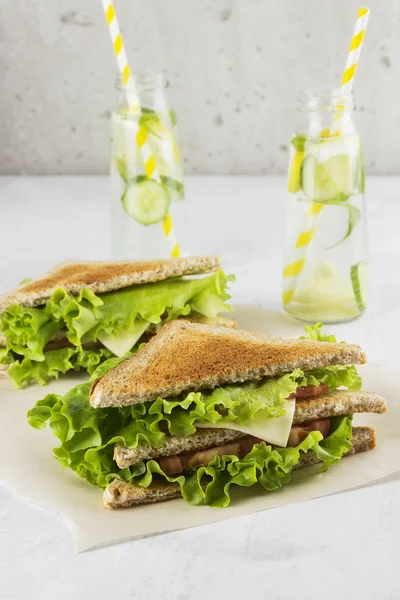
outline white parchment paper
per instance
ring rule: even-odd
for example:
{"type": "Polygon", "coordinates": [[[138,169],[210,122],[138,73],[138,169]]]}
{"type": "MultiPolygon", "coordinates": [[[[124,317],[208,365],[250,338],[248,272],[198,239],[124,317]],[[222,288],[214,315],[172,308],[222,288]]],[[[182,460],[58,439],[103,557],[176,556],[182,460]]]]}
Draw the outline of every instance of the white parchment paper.
{"type": "MultiPolygon", "coordinates": [[[[387,399],[389,408],[385,415],[362,414],[355,417],[355,424],[370,425],[376,429],[378,445],[375,450],[347,458],[324,474],[318,474],[315,466],[294,473],[292,482],[281,490],[270,494],[255,488],[234,490],[232,505],[224,510],[207,507],[192,507],[180,499],[157,504],[116,511],[111,511],[99,508],[102,492],[67,470],[63,472],[52,454],[52,448],[58,444],[50,430],[36,431],[26,423],[26,412],[48,392],[64,393],[85,379],[81,376],[71,376],[55,382],[46,388],[33,386],[21,391],[15,389],[9,380],[0,380],[0,481],[17,496],[64,516],[71,531],[76,549],[80,551],[125,540],[201,525],[344,491],[370,484],[400,471],[400,403],[398,399],[400,386],[400,375],[390,373],[380,366],[370,364],[359,367],[363,380],[363,389],[380,393],[387,399]]],[[[267,333],[298,336],[300,326],[287,323],[283,326],[277,313],[244,307],[238,308],[235,315],[240,326],[267,333]]]]}

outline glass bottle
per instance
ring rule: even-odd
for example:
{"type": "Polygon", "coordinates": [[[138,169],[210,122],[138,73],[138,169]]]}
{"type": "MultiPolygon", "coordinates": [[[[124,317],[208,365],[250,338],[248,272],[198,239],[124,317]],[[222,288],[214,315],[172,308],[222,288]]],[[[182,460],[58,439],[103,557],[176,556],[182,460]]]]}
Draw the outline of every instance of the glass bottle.
{"type": "Polygon", "coordinates": [[[285,218],[285,238],[282,300],[285,310],[298,319],[309,322],[339,323],[353,320],[363,313],[368,303],[369,291],[369,272],[364,194],[365,190],[365,180],[362,145],[354,123],[353,115],[355,107],[352,93],[342,96],[340,89],[326,90],[313,89],[300,92],[297,109],[297,126],[291,140],[285,218]]]}
{"type": "Polygon", "coordinates": [[[170,229],[174,228],[173,234],[177,237],[176,226],[177,217],[183,209],[184,190],[182,169],[177,134],[177,115],[167,104],[166,91],[167,83],[162,73],[147,73],[133,78],[125,86],[120,78],[117,82],[119,98],[111,117],[111,252],[113,258],[135,260],[170,256],[172,251],[170,229]],[[158,177],[153,175],[148,179],[144,166],[144,156],[139,149],[137,138],[138,131],[147,138],[148,146],[153,158],[158,177]],[[134,90],[140,98],[141,106],[139,110],[128,102],[134,90]]]}

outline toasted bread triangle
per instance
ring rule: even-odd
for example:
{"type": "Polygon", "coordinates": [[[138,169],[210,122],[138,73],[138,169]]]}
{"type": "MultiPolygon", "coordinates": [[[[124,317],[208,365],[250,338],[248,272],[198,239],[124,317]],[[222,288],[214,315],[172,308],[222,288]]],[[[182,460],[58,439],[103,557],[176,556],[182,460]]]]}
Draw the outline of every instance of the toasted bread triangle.
{"type": "Polygon", "coordinates": [[[116,290],[136,284],[150,283],[185,275],[203,274],[215,271],[220,265],[220,259],[216,254],[207,256],[188,257],[165,259],[155,259],[150,261],[112,262],[91,261],[87,262],[73,262],[56,266],[41,278],[22,285],[12,292],[0,297],[0,313],[5,311],[11,304],[19,304],[25,306],[37,306],[45,303],[52,295],[55,289],[62,287],[73,294],[78,294],[83,287],[87,287],[96,293],[101,293],[116,290]]]}
{"type": "Polygon", "coordinates": [[[260,379],[264,376],[276,376],[300,368],[306,370],[340,364],[365,363],[365,356],[359,346],[340,343],[328,343],[271,336],[240,330],[234,330],[183,321],[176,321],[163,327],[158,335],[136,354],[95,381],[90,391],[90,403],[95,407],[130,405],[155,399],[159,396],[164,397],[175,396],[185,391],[207,389],[226,384],[260,379]]]}
{"type": "MultiPolygon", "coordinates": [[[[104,492],[102,502],[102,507],[110,509],[125,508],[132,506],[164,501],[181,496],[179,484],[175,483],[170,483],[161,481],[153,482],[149,487],[145,488],[133,485],[125,481],[114,479],[107,487],[104,492]]],[[[376,445],[376,438],[374,429],[370,427],[361,427],[353,427],[352,448],[343,456],[350,456],[353,454],[372,450],[376,445]]],[[[313,451],[309,451],[302,455],[299,462],[293,469],[303,468],[320,462],[313,451]]]]}

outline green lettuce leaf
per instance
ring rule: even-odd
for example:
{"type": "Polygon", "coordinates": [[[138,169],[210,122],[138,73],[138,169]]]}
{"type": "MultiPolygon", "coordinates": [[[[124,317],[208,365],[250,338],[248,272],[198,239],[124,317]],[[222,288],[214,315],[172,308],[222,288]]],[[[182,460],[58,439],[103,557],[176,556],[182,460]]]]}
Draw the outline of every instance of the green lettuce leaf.
{"type": "Polygon", "coordinates": [[[17,386],[21,388],[33,382],[37,382],[41,385],[46,385],[49,378],[58,378],[59,375],[71,370],[77,370],[84,368],[90,373],[102,362],[113,355],[111,352],[105,348],[92,350],[88,350],[81,348],[63,348],[49,351],[44,354],[44,360],[38,362],[29,358],[25,358],[21,361],[15,361],[10,364],[8,368],[8,374],[17,386]]]}
{"type": "Polygon", "coordinates": [[[13,361],[13,357],[11,352],[5,347],[0,347],[0,365],[4,364],[5,365],[11,364],[13,361]]]}
{"type": "MultiPolygon", "coordinates": [[[[356,391],[361,389],[362,384],[362,380],[357,371],[356,366],[329,366],[322,369],[317,369],[306,372],[310,382],[312,377],[315,377],[315,382],[308,385],[318,385],[317,382],[323,383],[328,386],[330,390],[334,390],[340,387],[344,387],[350,390],[356,391]]],[[[321,330],[323,325],[321,321],[313,325],[308,325],[304,328],[308,335],[300,336],[300,339],[309,339],[314,341],[327,342],[337,342],[335,335],[324,334],[321,330]]]]}
{"type": "Polygon", "coordinates": [[[59,438],[62,443],[66,440],[72,438],[75,431],[85,428],[91,429],[99,434],[98,423],[103,419],[107,419],[107,414],[109,409],[93,409],[89,402],[89,392],[93,381],[133,355],[133,353],[129,353],[121,358],[116,357],[110,358],[100,364],[93,370],[89,381],[78,385],[73,388],[63,397],[56,394],[48,394],[44,399],[37,402],[34,408],[28,412],[28,421],[31,426],[39,430],[44,429],[47,421],[51,419],[50,424],[54,434],[59,438]],[[69,426],[66,431],[63,427],[65,434],[58,435],[55,431],[60,431],[55,424],[63,421],[62,414],[69,426]],[[94,416],[99,416],[99,421],[95,420],[94,416]]]}
{"type": "Polygon", "coordinates": [[[182,496],[188,502],[194,505],[205,504],[215,507],[227,507],[230,503],[230,486],[235,485],[242,487],[249,487],[258,483],[267,491],[274,491],[289,483],[293,469],[299,462],[302,453],[313,451],[322,463],[321,471],[326,471],[328,467],[340,461],[344,453],[351,449],[352,429],[351,417],[342,417],[331,420],[331,432],[324,440],[321,433],[316,431],[310,433],[305,440],[295,447],[289,447],[281,449],[273,448],[264,442],[254,445],[249,454],[241,459],[233,455],[217,457],[208,465],[176,476],[167,476],[156,461],[141,462],[123,473],[120,478],[126,479],[134,485],[146,488],[152,483],[155,475],[156,482],[162,478],[180,485],[182,496]]]}
{"type": "Polygon", "coordinates": [[[314,325],[309,325],[305,326],[305,330],[308,335],[300,336],[300,339],[309,339],[314,341],[327,342],[333,342],[333,343],[337,342],[336,337],[333,335],[325,334],[321,332],[321,327],[322,329],[323,323],[319,322],[314,325]]]}
{"type": "Polygon", "coordinates": [[[7,348],[17,354],[24,356],[33,360],[43,360],[43,349],[55,333],[62,328],[62,324],[50,321],[48,316],[43,308],[36,308],[24,307],[17,305],[12,305],[0,317],[1,330],[6,340],[7,348]]]}
{"type": "Polygon", "coordinates": [[[231,297],[225,292],[229,281],[233,281],[232,276],[227,276],[220,270],[208,277],[197,279],[189,279],[177,278],[156,283],[139,285],[116,292],[109,293],[102,296],[103,304],[95,309],[93,313],[97,323],[91,331],[88,339],[92,339],[100,329],[111,335],[118,333],[119,328],[129,330],[137,317],[155,324],[160,323],[162,315],[167,312],[167,320],[175,319],[180,316],[185,316],[194,311],[211,318],[216,316],[221,312],[233,309],[225,303],[231,297]]]}
{"type": "Polygon", "coordinates": [[[353,391],[357,391],[361,389],[362,384],[362,380],[354,365],[344,366],[337,365],[335,366],[329,366],[322,369],[315,369],[307,372],[307,378],[310,382],[313,377],[316,382],[323,383],[328,386],[329,390],[332,391],[338,388],[343,387],[353,391]]]}
{"type": "Polygon", "coordinates": [[[99,331],[116,336],[120,330],[132,330],[137,319],[142,319],[157,324],[165,313],[168,320],[187,315],[194,311],[211,318],[223,311],[229,311],[233,309],[226,303],[230,297],[226,291],[228,281],[234,280],[233,276],[227,276],[220,270],[207,277],[196,279],[177,278],[149,284],[137,285],[114,292],[98,295],[87,288],[82,289],[77,296],[73,296],[61,287],[56,290],[44,308],[31,308],[13,305],[0,317],[1,330],[6,339],[8,350],[35,361],[44,360],[44,348],[54,334],[61,329],[67,328],[68,340],[76,346],[96,341],[99,331]]]}

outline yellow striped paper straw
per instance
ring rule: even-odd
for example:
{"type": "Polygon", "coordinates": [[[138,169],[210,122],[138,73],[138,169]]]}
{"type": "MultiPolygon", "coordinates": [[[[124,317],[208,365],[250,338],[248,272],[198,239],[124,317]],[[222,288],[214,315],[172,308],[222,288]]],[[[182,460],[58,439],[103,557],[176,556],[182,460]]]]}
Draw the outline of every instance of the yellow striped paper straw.
{"type": "MultiPolygon", "coordinates": [[[[343,97],[352,92],[355,74],[362,48],[363,41],[370,13],[369,9],[361,7],[359,10],[354,30],[344,71],[341,82],[341,96],[343,97]]],[[[331,136],[340,133],[341,118],[341,114],[339,111],[334,120],[331,136]]]]}
{"type": "MultiPolygon", "coordinates": [[[[282,300],[284,305],[289,304],[293,298],[299,279],[305,265],[308,251],[316,232],[320,212],[324,205],[320,203],[311,203],[307,211],[301,231],[297,238],[294,250],[290,262],[284,267],[283,274],[283,287],[282,300]]],[[[366,29],[370,12],[368,8],[360,8],[358,14],[341,83],[341,97],[351,92],[366,29]]],[[[340,134],[341,118],[340,111],[336,116],[333,123],[331,135],[336,135],[340,134]]]]}
{"type": "MultiPolygon", "coordinates": [[[[125,92],[132,113],[140,112],[140,100],[137,92],[134,86],[127,84],[132,82],[132,76],[124,46],[122,35],[119,26],[114,6],[112,0],[102,0],[103,7],[113,46],[118,66],[122,79],[123,83],[126,88],[125,92]]],[[[147,131],[143,128],[139,126],[136,138],[143,162],[145,172],[147,177],[160,182],[160,179],[147,137],[147,131]]],[[[176,258],[180,256],[180,249],[177,242],[172,220],[169,212],[163,223],[163,230],[171,249],[170,253],[171,257],[176,258]]]]}

